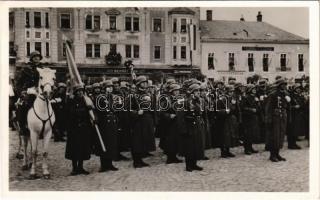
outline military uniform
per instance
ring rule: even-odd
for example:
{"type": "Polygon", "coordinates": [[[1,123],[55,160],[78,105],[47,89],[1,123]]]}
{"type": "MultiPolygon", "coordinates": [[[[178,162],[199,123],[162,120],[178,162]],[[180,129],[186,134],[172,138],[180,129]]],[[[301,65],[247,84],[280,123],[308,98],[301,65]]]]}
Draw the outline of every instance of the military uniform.
{"type": "Polygon", "coordinates": [[[67,121],[66,114],[66,105],[67,97],[66,90],[64,91],[60,90],[62,89],[66,89],[66,84],[62,83],[59,83],[58,86],[58,91],[53,95],[53,99],[57,99],[58,98],[62,100],[58,102],[55,102],[52,106],[55,113],[56,119],[54,126],[55,130],[54,131],[54,141],[64,141],[64,138],[63,138],[66,134],[66,125],[67,121]]]}

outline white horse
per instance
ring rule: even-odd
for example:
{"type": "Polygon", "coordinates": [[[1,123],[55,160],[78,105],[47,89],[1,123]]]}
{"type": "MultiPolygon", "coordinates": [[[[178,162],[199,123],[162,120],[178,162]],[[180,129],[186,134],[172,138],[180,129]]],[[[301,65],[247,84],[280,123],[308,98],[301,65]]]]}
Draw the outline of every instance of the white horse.
{"type": "Polygon", "coordinates": [[[30,172],[30,178],[33,179],[37,178],[36,171],[37,149],[39,136],[43,133],[43,158],[42,163],[43,175],[46,179],[50,178],[50,174],[48,170],[48,166],[47,162],[48,152],[49,143],[52,135],[52,127],[55,121],[55,117],[50,101],[52,94],[52,88],[54,84],[55,78],[55,74],[56,70],[53,70],[49,68],[37,68],[40,77],[38,87],[38,93],[37,97],[34,102],[33,107],[28,111],[27,118],[28,127],[30,131],[31,146],[32,152],[32,164],[30,172]]]}

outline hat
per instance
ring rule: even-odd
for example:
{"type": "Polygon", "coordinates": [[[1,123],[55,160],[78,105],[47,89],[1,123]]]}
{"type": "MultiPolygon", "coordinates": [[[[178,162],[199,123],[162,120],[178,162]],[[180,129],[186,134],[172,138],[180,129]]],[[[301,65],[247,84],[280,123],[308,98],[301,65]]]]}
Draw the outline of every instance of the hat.
{"type": "Polygon", "coordinates": [[[298,89],[302,89],[302,88],[300,83],[297,83],[293,85],[292,89],[294,90],[298,89]]]}
{"type": "Polygon", "coordinates": [[[237,89],[241,87],[242,85],[242,83],[238,83],[240,82],[234,84],[234,89],[237,89]]]}
{"type": "Polygon", "coordinates": [[[190,85],[188,89],[190,93],[194,92],[195,90],[199,90],[200,89],[200,85],[195,83],[191,85],[190,85]]]}
{"type": "Polygon", "coordinates": [[[246,90],[249,94],[254,88],[255,90],[255,85],[251,84],[248,84],[246,87],[246,90]]]}
{"type": "Polygon", "coordinates": [[[58,88],[62,87],[65,88],[68,86],[64,83],[60,82],[59,84],[58,82],[58,88]]]}
{"type": "Polygon", "coordinates": [[[267,80],[265,79],[260,79],[258,83],[260,87],[261,86],[263,86],[261,87],[266,86],[267,82],[267,80]]]}
{"type": "Polygon", "coordinates": [[[151,87],[153,87],[153,85],[152,80],[148,80],[147,83],[148,81],[148,85],[149,89],[151,87]]]}
{"type": "Polygon", "coordinates": [[[228,83],[231,85],[235,84],[236,80],[236,78],[232,77],[230,77],[228,83]]]}
{"type": "Polygon", "coordinates": [[[234,85],[230,84],[225,87],[227,91],[234,91],[235,87],[234,89],[234,85]]]}
{"type": "Polygon", "coordinates": [[[32,59],[36,56],[38,56],[40,59],[41,61],[43,57],[42,56],[39,51],[35,51],[31,53],[30,56],[30,61],[32,61],[32,59]]]}
{"type": "Polygon", "coordinates": [[[202,83],[200,86],[201,91],[202,90],[206,90],[207,88],[207,84],[206,83],[202,83]]]}
{"type": "Polygon", "coordinates": [[[117,77],[113,77],[112,79],[111,77],[112,84],[114,84],[119,83],[119,79],[117,77]]]}
{"type": "Polygon", "coordinates": [[[179,84],[173,83],[175,84],[171,84],[169,87],[169,92],[172,92],[176,90],[180,90],[181,88],[179,84]]]}
{"type": "Polygon", "coordinates": [[[84,85],[82,84],[78,84],[73,87],[74,92],[78,91],[79,90],[84,90],[84,85]]]}
{"type": "Polygon", "coordinates": [[[277,80],[283,78],[279,75],[275,77],[276,82],[277,80]]]}
{"type": "Polygon", "coordinates": [[[279,86],[283,84],[287,84],[286,80],[284,78],[280,77],[281,78],[276,79],[275,84],[277,86],[279,86]]]}
{"type": "Polygon", "coordinates": [[[144,82],[147,82],[147,78],[144,76],[138,76],[136,79],[136,85],[138,85],[144,82]]]}
{"type": "Polygon", "coordinates": [[[168,78],[166,81],[166,83],[168,86],[174,83],[176,83],[175,79],[173,78],[168,78]]]}
{"type": "Polygon", "coordinates": [[[113,86],[113,84],[111,80],[107,80],[104,82],[104,86],[107,87],[113,86]]]}
{"type": "Polygon", "coordinates": [[[92,85],[87,85],[86,84],[85,89],[88,90],[92,89],[92,85]]]}
{"type": "Polygon", "coordinates": [[[128,82],[122,81],[120,83],[120,88],[127,88],[128,82]]]}
{"type": "Polygon", "coordinates": [[[92,86],[92,88],[100,88],[101,87],[99,83],[94,83],[92,86]]]}

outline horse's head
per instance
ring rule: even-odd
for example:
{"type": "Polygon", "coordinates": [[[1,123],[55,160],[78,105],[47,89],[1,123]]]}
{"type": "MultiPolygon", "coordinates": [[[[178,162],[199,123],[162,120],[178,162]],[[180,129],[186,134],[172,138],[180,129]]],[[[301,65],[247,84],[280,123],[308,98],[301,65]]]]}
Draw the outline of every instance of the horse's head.
{"type": "Polygon", "coordinates": [[[44,96],[46,98],[50,98],[53,90],[53,88],[55,81],[56,75],[55,77],[56,70],[53,70],[49,68],[37,68],[37,70],[39,73],[39,78],[40,76],[39,83],[39,90],[40,94],[44,96]]]}

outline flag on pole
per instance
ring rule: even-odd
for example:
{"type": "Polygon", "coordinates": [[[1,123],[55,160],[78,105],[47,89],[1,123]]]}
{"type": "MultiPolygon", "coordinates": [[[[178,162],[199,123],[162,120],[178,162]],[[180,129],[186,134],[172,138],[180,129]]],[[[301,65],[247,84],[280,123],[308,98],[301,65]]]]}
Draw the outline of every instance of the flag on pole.
{"type": "MultiPolygon", "coordinates": [[[[70,42],[66,36],[64,34],[62,37],[64,42],[66,42],[66,50],[67,64],[71,80],[71,86],[78,85],[84,85],[81,79],[80,74],[77,67],[71,51],[70,46],[69,47],[70,42]]],[[[103,151],[106,152],[106,149],[100,133],[100,131],[96,123],[93,123],[94,126],[97,134],[103,151]]],[[[94,107],[93,103],[89,97],[85,94],[84,97],[85,102],[88,107],[94,107]]],[[[92,110],[89,110],[89,114],[91,118],[92,121],[95,121],[95,117],[92,110]]]]}

